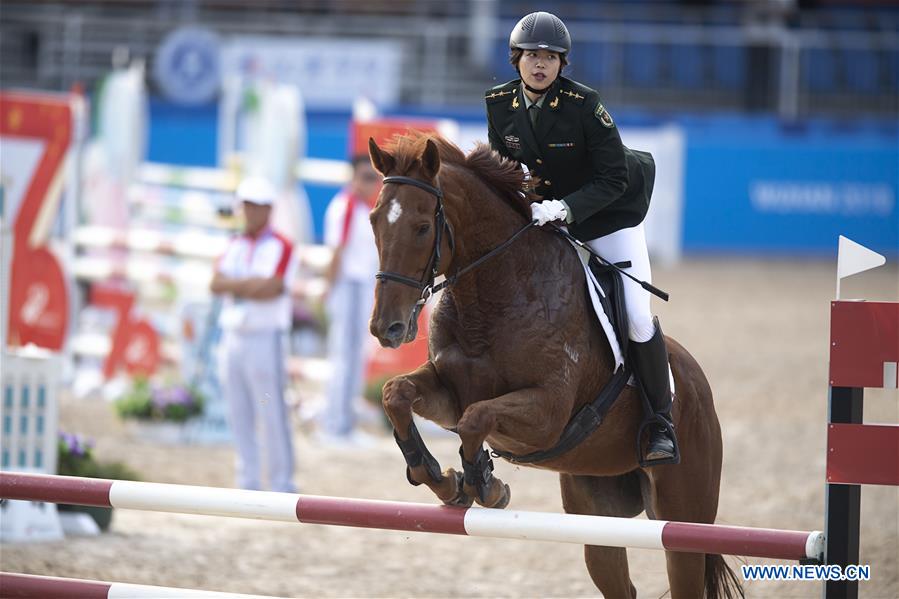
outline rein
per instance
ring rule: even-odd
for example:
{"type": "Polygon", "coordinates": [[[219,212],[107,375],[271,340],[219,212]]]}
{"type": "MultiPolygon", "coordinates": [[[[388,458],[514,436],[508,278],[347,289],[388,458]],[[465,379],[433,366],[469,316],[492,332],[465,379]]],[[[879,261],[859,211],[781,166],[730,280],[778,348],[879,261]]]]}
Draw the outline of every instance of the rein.
{"type": "Polygon", "coordinates": [[[435,233],[434,245],[423,278],[419,280],[389,271],[380,271],[375,275],[377,280],[389,280],[419,289],[421,294],[415,306],[410,322],[415,322],[420,311],[433,294],[455,283],[459,277],[469,272],[507,248],[523,233],[536,224],[531,221],[513,234],[509,239],[468,265],[458,270],[439,284],[434,283],[440,266],[442,237],[445,229],[452,252],[455,248],[452,231],[446,220],[443,202],[443,193],[439,188],[414,178],[403,176],[388,176],[383,179],[383,184],[411,185],[434,195],[437,201],[435,213],[435,233]]]}

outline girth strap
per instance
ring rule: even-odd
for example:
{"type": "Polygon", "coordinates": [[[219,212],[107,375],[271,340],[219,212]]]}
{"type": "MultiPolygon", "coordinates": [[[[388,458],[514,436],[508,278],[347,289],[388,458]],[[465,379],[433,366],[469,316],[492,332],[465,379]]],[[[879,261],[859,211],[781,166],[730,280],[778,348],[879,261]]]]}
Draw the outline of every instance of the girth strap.
{"type": "Polygon", "coordinates": [[[533,452],[522,456],[517,456],[508,452],[494,449],[490,452],[496,457],[501,457],[513,463],[532,463],[544,461],[557,457],[569,451],[587,438],[598,428],[606,414],[625,386],[630,376],[630,371],[624,366],[616,371],[594,401],[582,407],[566,426],[557,444],[550,449],[533,452]]]}

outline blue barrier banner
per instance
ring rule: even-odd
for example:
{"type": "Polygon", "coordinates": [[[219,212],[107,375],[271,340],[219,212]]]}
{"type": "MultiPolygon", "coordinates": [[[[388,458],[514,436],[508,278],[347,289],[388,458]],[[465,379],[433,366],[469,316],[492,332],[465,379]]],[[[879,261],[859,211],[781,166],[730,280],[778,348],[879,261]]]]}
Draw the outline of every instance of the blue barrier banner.
{"type": "Polygon", "coordinates": [[[719,138],[688,142],[683,242],[685,251],[787,254],[822,254],[836,252],[838,235],[842,234],[880,253],[899,255],[899,216],[896,203],[899,186],[899,146],[887,136],[833,137],[800,140],[767,136],[763,141],[754,141],[751,136],[739,135],[740,143],[719,138]]]}

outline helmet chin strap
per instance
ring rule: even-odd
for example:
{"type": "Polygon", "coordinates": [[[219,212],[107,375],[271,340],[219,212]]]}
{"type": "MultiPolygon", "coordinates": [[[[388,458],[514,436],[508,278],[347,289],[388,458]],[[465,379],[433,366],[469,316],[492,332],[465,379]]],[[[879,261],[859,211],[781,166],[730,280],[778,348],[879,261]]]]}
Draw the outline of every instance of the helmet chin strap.
{"type": "Polygon", "coordinates": [[[544,89],[537,89],[530,86],[522,79],[523,86],[524,84],[525,89],[533,93],[541,95],[547,92],[551,86],[552,83],[544,89]]]}

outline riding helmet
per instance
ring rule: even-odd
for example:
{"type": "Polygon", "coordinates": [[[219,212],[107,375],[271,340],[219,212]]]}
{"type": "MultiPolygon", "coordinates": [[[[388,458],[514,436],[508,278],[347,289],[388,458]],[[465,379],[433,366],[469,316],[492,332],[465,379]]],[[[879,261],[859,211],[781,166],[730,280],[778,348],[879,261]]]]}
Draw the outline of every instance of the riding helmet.
{"type": "Polygon", "coordinates": [[[539,49],[548,50],[565,55],[571,50],[571,39],[567,28],[561,19],[550,13],[541,11],[528,14],[519,21],[511,32],[509,43],[510,49],[534,50],[539,49]]]}

